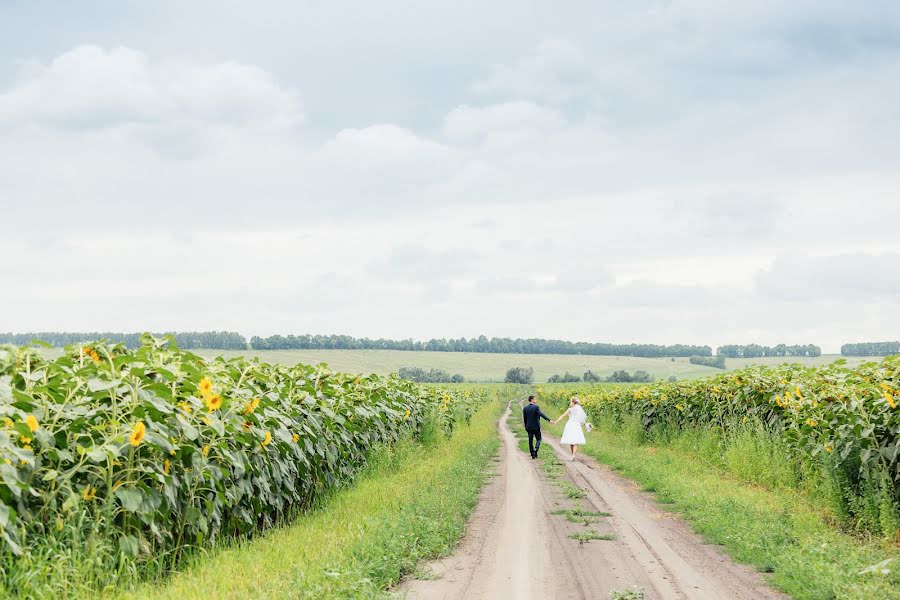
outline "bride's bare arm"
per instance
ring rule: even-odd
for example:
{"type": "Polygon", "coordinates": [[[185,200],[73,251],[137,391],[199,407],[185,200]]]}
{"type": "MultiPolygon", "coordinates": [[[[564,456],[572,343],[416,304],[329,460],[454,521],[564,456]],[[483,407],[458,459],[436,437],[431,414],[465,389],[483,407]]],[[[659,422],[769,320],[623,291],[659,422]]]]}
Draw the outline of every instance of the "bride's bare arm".
{"type": "Polygon", "coordinates": [[[550,422],[554,425],[559,422],[562,418],[566,417],[569,413],[571,409],[571,407],[569,407],[565,412],[556,419],[550,422]]]}

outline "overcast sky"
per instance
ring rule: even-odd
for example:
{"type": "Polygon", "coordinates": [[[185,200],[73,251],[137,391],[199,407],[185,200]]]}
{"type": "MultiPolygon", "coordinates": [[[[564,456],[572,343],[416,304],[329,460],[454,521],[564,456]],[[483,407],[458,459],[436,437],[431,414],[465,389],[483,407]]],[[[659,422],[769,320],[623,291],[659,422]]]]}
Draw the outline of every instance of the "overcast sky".
{"type": "Polygon", "coordinates": [[[894,0],[620,1],[527,2],[517,1],[248,2],[244,1],[0,0],[0,331],[233,329],[249,335],[311,332],[421,339],[480,335],[658,343],[817,343],[830,352],[846,341],[900,339],[900,4],[894,0]]]}

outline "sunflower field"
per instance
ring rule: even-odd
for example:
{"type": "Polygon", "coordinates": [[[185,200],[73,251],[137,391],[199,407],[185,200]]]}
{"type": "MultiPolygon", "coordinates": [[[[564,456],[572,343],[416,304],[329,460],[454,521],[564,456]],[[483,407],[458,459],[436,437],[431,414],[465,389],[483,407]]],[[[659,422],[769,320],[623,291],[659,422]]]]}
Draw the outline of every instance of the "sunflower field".
{"type": "Polygon", "coordinates": [[[483,390],[427,387],[390,377],[343,375],[319,366],[267,364],[238,358],[207,360],[174,347],[170,340],[147,337],[135,351],[120,345],[96,344],[68,348],[62,357],[47,361],[32,347],[0,346],[0,534],[6,548],[0,568],[8,586],[17,560],[26,559],[36,543],[53,539],[65,544],[104,545],[114,547],[112,569],[124,562],[156,561],[170,564],[187,548],[207,545],[219,538],[255,532],[315,503],[326,490],[350,478],[362,467],[368,450],[428,431],[450,435],[488,395],[483,390]]]}
{"type": "Polygon", "coordinates": [[[823,472],[837,485],[848,518],[864,529],[878,530],[889,536],[896,536],[900,525],[900,364],[900,355],[850,369],[841,361],[825,367],[811,368],[788,364],[776,367],[756,366],[706,379],[635,386],[586,385],[566,386],[541,386],[538,393],[559,406],[575,395],[579,396],[587,413],[595,419],[606,417],[620,423],[627,417],[638,418],[646,431],[703,427],[720,433],[723,438],[739,430],[759,426],[782,441],[788,450],[786,459],[810,473],[823,472]],[[877,513],[868,523],[860,513],[867,498],[876,495],[879,505],[871,510],[877,513]]]}

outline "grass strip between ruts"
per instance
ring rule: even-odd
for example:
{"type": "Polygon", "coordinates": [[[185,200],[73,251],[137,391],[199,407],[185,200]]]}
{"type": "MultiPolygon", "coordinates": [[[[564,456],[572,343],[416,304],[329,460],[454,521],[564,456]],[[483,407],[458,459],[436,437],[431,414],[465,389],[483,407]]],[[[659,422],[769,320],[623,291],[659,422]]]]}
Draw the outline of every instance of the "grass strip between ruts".
{"type": "Polygon", "coordinates": [[[450,440],[443,439],[432,446],[404,444],[374,456],[371,467],[349,488],[336,492],[321,508],[298,518],[293,524],[251,541],[208,552],[161,584],[145,584],[124,597],[186,599],[199,598],[372,598],[390,595],[383,590],[399,581],[401,576],[413,571],[419,560],[447,554],[464,533],[466,520],[477,503],[479,492],[488,475],[487,468],[499,445],[495,424],[503,405],[495,401],[483,407],[468,426],[461,427],[450,440]]]}
{"type": "MultiPolygon", "coordinates": [[[[580,450],[611,466],[621,475],[637,482],[667,508],[683,515],[704,538],[721,545],[736,560],[770,574],[770,583],[798,600],[829,600],[834,599],[873,600],[900,599],[900,548],[880,540],[867,540],[842,533],[824,520],[822,512],[800,493],[790,490],[774,490],[742,482],[685,451],[640,444],[627,435],[604,429],[587,434],[587,444],[580,450]]],[[[547,428],[549,433],[560,436],[562,425],[547,428]]]]}

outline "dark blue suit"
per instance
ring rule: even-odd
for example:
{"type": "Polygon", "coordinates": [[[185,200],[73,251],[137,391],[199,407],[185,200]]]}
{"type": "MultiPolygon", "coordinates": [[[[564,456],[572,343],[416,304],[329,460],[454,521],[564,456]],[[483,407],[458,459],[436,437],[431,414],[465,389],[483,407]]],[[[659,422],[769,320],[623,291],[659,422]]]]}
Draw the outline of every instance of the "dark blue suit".
{"type": "Polygon", "coordinates": [[[524,426],[528,434],[529,444],[529,448],[532,458],[536,458],[541,442],[541,438],[540,419],[543,418],[549,422],[550,420],[540,409],[538,405],[530,403],[523,407],[523,416],[524,426]]]}

